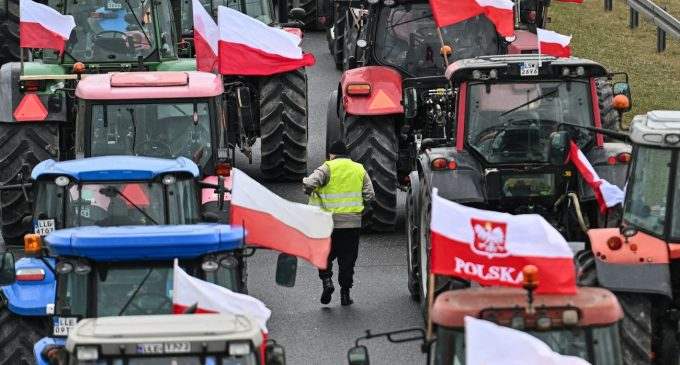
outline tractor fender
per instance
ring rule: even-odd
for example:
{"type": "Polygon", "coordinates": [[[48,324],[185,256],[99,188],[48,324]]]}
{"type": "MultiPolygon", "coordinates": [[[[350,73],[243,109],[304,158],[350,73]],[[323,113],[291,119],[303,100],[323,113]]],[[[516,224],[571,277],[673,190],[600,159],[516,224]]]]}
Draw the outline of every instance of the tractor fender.
{"type": "MultiPolygon", "coordinates": [[[[409,206],[412,211],[406,213],[416,217],[420,217],[420,211],[421,203],[420,201],[421,177],[418,171],[411,171],[409,175],[409,181],[410,185],[409,194],[412,196],[408,197],[414,203],[409,206]]],[[[415,225],[419,225],[419,220],[414,219],[413,222],[415,225]]]]}
{"type": "Polygon", "coordinates": [[[2,293],[5,297],[7,301],[8,309],[13,313],[22,316],[46,316],[48,305],[53,304],[55,299],[56,287],[56,279],[52,270],[55,264],[54,259],[50,258],[45,259],[52,265],[52,268],[46,266],[45,262],[39,259],[32,257],[23,257],[15,263],[15,270],[39,268],[43,270],[45,276],[41,281],[15,281],[13,284],[1,287],[2,293]]]}
{"type": "Polygon", "coordinates": [[[508,45],[508,54],[519,54],[534,53],[538,53],[538,40],[536,34],[526,30],[515,30],[515,34],[516,38],[513,42],[508,45]]]}
{"type": "Polygon", "coordinates": [[[483,189],[482,169],[478,161],[466,151],[458,151],[454,148],[450,147],[441,147],[426,150],[419,158],[419,163],[423,172],[430,184],[430,188],[437,188],[439,196],[455,202],[464,203],[480,203],[485,201],[485,197],[483,189]],[[453,170],[431,170],[431,162],[435,159],[440,157],[455,161],[458,167],[453,170]]]}
{"type": "Polygon", "coordinates": [[[65,347],[66,343],[66,338],[62,338],[44,337],[34,344],[33,351],[35,360],[37,365],[50,365],[50,362],[46,358],[42,356],[43,351],[49,346],[65,347]]]}
{"type": "MultiPolygon", "coordinates": [[[[623,189],[626,183],[629,165],[629,163],[621,163],[618,159],[616,164],[612,165],[607,162],[610,157],[616,157],[622,153],[631,153],[632,149],[630,145],[618,142],[614,143],[607,142],[600,148],[594,148],[589,151],[586,156],[599,176],[603,179],[623,189]]],[[[585,201],[594,200],[595,198],[593,189],[582,179],[579,179],[579,191],[581,199],[585,201]]]]}
{"type": "Polygon", "coordinates": [[[659,294],[672,298],[672,292],[670,274],[670,261],[668,245],[662,240],[641,232],[628,239],[628,244],[617,228],[589,229],[588,234],[595,260],[598,280],[601,285],[613,291],[620,291],[659,294]],[[613,237],[618,237],[623,242],[623,246],[616,250],[610,249],[606,242],[613,237]],[[636,248],[635,252],[632,248],[636,248]]]}
{"type": "Polygon", "coordinates": [[[382,66],[366,66],[352,69],[345,71],[340,80],[342,96],[342,105],[346,113],[357,116],[370,116],[381,115],[400,114],[404,111],[402,103],[402,77],[397,71],[391,68],[382,66]],[[369,95],[347,95],[347,86],[354,84],[366,84],[370,85],[370,91],[369,95]]]}
{"type": "MultiPolygon", "coordinates": [[[[17,62],[3,64],[0,70],[0,93],[3,97],[0,103],[0,122],[16,122],[14,115],[15,110],[26,95],[26,93],[21,92],[18,86],[21,73],[21,64],[17,62]]],[[[67,106],[65,93],[60,91],[54,91],[51,93],[38,93],[39,100],[47,111],[47,115],[44,119],[35,121],[66,121],[67,115],[67,106]]],[[[53,67],[43,69],[39,64],[30,63],[25,63],[25,69],[30,69],[38,72],[42,71],[46,72],[51,71],[53,67]]],[[[45,80],[48,90],[52,87],[59,87],[55,84],[63,81],[59,80],[45,80]]]]}

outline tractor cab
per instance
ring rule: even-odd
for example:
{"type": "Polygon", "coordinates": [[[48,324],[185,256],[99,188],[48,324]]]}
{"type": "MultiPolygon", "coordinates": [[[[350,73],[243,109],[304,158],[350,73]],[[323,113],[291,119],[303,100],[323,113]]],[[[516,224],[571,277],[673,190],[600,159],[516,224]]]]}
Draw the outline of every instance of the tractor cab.
{"type": "Polygon", "coordinates": [[[255,319],[241,315],[212,314],[200,315],[162,315],[117,317],[86,319],[80,322],[69,335],[64,349],[58,354],[53,354],[54,358],[60,358],[62,365],[72,365],[100,363],[151,365],[157,364],[266,364],[285,365],[285,354],[283,348],[272,340],[266,341],[255,319]]]}

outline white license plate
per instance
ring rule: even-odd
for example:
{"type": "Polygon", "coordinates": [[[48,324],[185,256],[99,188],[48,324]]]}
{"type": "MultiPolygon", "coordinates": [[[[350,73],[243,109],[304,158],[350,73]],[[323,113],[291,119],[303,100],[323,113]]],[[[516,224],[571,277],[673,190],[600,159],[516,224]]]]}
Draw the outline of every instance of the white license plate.
{"type": "Polygon", "coordinates": [[[53,219],[45,219],[43,220],[38,220],[35,225],[34,229],[35,233],[41,236],[45,236],[54,231],[55,229],[55,220],[53,219]]]}
{"type": "Polygon", "coordinates": [[[76,325],[79,319],[75,317],[53,317],[53,336],[68,336],[70,329],[76,325]]]}
{"type": "Polygon", "coordinates": [[[525,61],[524,63],[520,65],[520,75],[523,76],[538,76],[539,74],[539,69],[538,64],[537,62],[525,61]]]}
{"type": "Polygon", "coordinates": [[[153,343],[137,344],[137,353],[142,354],[161,354],[165,353],[167,354],[186,353],[190,352],[190,342],[171,342],[169,343],[153,343]]]}

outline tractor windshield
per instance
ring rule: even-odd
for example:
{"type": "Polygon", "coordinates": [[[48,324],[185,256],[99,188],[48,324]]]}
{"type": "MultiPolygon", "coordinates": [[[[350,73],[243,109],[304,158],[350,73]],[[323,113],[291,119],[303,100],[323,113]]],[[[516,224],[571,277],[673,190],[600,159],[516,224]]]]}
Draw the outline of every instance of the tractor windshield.
{"type": "MultiPolygon", "coordinates": [[[[524,331],[538,338],[544,342],[554,351],[563,355],[568,355],[585,359],[594,364],[617,364],[622,363],[619,336],[619,328],[617,324],[603,327],[579,327],[568,329],[555,329],[547,331],[524,331]]],[[[437,340],[434,345],[435,364],[465,365],[465,335],[463,331],[440,328],[437,335],[437,340]]]]}
{"type": "MultiPolygon", "coordinates": [[[[593,126],[590,87],[587,82],[573,81],[566,83],[558,81],[543,82],[487,83],[474,83],[469,86],[466,131],[466,142],[490,163],[521,163],[532,162],[541,163],[548,162],[549,138],[551,133],[558,130],[561,122],[589,126],[593,126]]],[[[584,140],[576,141],[581,147],[589,141],[589,136],[583,135],[584,140]]]]}
{"type": "Polygon", "coordinates": [[[160,56],[164,58],[175,57],[175,48],[176,38],[172,19],[168,4],[146,0],[68,0],[66,6],[66,13],[71,15],[75,18],[76,27],[72,33],[66,48],[66,56],[73,58],[73,61],[94,62],[137,62],[140,57],[143,61],[160,48],[160,56]],[[161,39],[156,39],[156,26],[160,28],[161,39]]]}
{"type": "MultiPolygon", "coordinates": [[[[412,76],[440,76],[444,74],[445,68],[445,61],[440,53],[441,45],[429,4],[425,3],[408,3],[400,4],[394,7],[383,7],[380,12],[374,48],[375,56],[379,62],[396,67],[412,76]]],[[[459,59],[472,58],[477,56],[499,54],[499,40],[495,29],[491,22],[484,16],[478,16],[470,19],[441,29],[444,42],[453,49],[453,54],[449,58],[449,63],[459,59]]]]}
{"type": "MultiPolygon", "coordinates": [[[[274,20],[272,14],[272,6],[269,0],[213,0],[213,6],[215,10],[219,6],[225,6],[246,14],[251,17],[261,21],[266,24],[270,25],[274,23],[274,20]]],[[[209,13],[210,9],[208,9],[209,13]]]]}
{"type": "Polygon", "coordinates": [[[191,159],[201,167],[205,166],[212,154],[211,112],[207,101],[190,103],[186,102],[148,102],[144,103],[112,104],[96,104],[92,106],[90,132],[90,156],[125,155],[145,156],[163,158],[176,158],[181,156],[191,159]]]}
{"type": "Polygon", "coordinates": [[[680,214],[671,214],[680,211],[680,192],[677,181],[680,176],[675,177],[675,186],[671,185],[672,174],[680,174],[677,170],[672,172],[672,165],[674,151],[670,149],[663,149],[644,146],[639,146],[636,151],[632,173],[627,188],[627,197],[624,212],[624,218],[625,222],[660,238],[666,238],[667,219],[673,218],[671,229],[671,237],[680,239],[680,214]],[[669,195],[675,199],[673,212],[669,211],[669,195]]]}

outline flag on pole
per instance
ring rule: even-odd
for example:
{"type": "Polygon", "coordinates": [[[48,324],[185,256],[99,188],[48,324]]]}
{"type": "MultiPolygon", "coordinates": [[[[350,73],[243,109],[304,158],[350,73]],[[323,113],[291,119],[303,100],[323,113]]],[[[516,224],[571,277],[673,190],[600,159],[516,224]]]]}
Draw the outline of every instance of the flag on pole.
{"type": "Polygon", "coordinates": [[[62,53],[73,29],[75,28],[75,22],[73,16],[69,15],[64,15],[49,6],[37,3],[31,0],[20,0],[20,22],[19,26],[20,42],[20,47],[25,48],[34,48],[53,49],[62,53]]]}
{"type": "Polygon", "coordinates": [[[514,33],[514,2],[511,0],[429,0],[435,22],[438,27],[444,27],[461,22],[478,15],[485,15],[494,25],[498,33],[502,36],[512,36],[514,33]]]}
{"type": "Polygon", "coordinates": [[[302,67],[311,66],[315,63],[315,57],[309,53],[303,53],[300,47],[301,38],[296,35],[278,28],[269,26],[260,21],[233,9],[221,6],[218,8],[219,42],[219,69],[221,74],[228,75],[250,75],[267,76],[291,71],[302,67]]]}
{"type": "Polygon", "coordinates": [[[555,352],[543,341],[527,333],[507,327],[501,326],[488,321],[465,316],[465,353],[467,365],[590,365],[589,361],[573,356],[566,356],[555,352]]]}
{"type": "Polygon", "coordinates": [[[537,293],[557,293],[570,294],[576,292],[575,273],[572,251],[561,234],[539,215],[533,214],[516,215],[467,207],[438,196],[435,188],[432,195],[431,227],[431,252],[430,271],[435,274],[457,277],[477,282],[483,285],[496,285],[521,287],[523,280],[522,268],[530,264],[538,266],[540,283],[537,293]]]}
{"type": "Polygon", "coordinates": [[[576,143],[571,142],[569,154],[569,159],[575,166],[585,181],[593,190],[601,212],[604,213],[607,209],[623,203],[625,196],[624,191],[617,186],[610,183],[606,180],[601,178],[587,159],[576,143]]]}
{"type": "Polygon", "coordinates": [[[243,172],[237,169],[232,169],[233,183],[231,203],[231,223],[237,225],[243,225],[247,231],[246,243],[269,248],[282,252],[304,258],[318,268],[325,269],[327,265],[327,259],[330,252],[330,238],[333,228],[332,214],[323,211],[318,207],[288,201],[273,193],[243,172]]]}
{"type": "Polygon", "coordinates": [[[570,45],[569,45],[572,37],[563,35],[553,31],[537,28],[537,36],[539,49],[539,53],[542,54],[558,57],[570,57],[572,53],[570,45]]]}
{"type": "Polygon", "coordinates": [[[180,314],[193,305],[197,306],[196,313],[219,313],[239,315],[246,315],[256,320],[262,331],[267,334],[266,323],[271,315],[271,311],[259,300],[248,295],[234,292],[221,286],[198,279],[189,275],[178,265],[175,259],[173,277],[173,313],[180,314]]]}
{"type": "Polygon", "coordinates": [[[194,43],[196,55],[197,69],[200,71],[212,72],[217,65],[218,55],[219,28],[214,20],[205,9],[199,0],[192,0],[193,19],[194,29],[194,43]]]}

